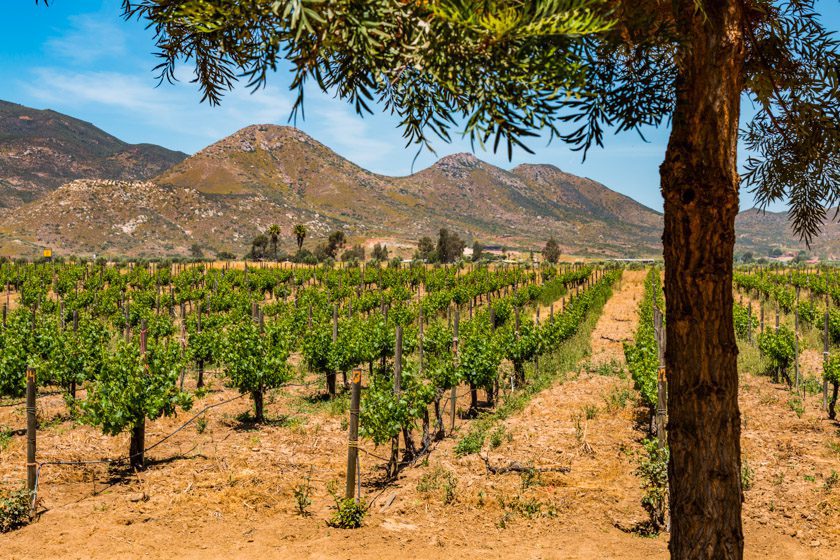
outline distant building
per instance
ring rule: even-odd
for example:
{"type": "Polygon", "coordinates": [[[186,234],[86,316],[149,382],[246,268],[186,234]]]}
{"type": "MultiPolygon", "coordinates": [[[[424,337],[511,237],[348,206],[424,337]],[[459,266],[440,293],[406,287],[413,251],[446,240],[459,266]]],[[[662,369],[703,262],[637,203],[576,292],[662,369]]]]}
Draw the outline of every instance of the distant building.
{"type": "Polygon", "coordinates": [[[608,260],[611,262],[634,263],[655,264],[655,259],[653,258],[613,258],[608,260]]]}

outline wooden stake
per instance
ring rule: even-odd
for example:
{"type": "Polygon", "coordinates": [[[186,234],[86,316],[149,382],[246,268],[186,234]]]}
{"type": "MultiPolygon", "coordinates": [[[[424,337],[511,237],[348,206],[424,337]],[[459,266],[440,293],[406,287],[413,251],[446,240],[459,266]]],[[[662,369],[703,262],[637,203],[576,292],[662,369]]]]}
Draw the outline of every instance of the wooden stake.
{"type": "Polygon", "coordinates": [[[37,479],[36,446],[36,431],[37,427],[36,416],[36,371],[33,367],[28,367],[26,373],[26,413],[27,425],[26,429],[27,441],[27,490],[31,493],[35,492],[37,479]]]}
{"type": "MultiPolygon", "coordinates": [[[[828,368],[829,354],[829,299],[826,295],[826,310],[824,316],[824,348],[823,352],[824,370],[828,368]]],[[[827,378],[824,378],[823,385],[823,409],[827,411],[828,409],[828,393],[829,387],[827,378]]]]}
{"type": "Polygon", "coordinates": [[[752,311],[752,304],[753,303],[749,302],[748,309],[748,330],[747,335],[749,343],[752,343],[752,320],[753,316],[752,311]]]}
{"type": "Polygon", "coordinates": [[[760,334],[763,334],[765,328],[765,324],[764,309],[763,301],[759,302],[760,308],[760,334]]]}
{"type": "Polygon", "coordinates": [[[347,466],[346,475],[346,485],[345,498],[349,499],[354,497],[354,484],[356,477],[356,473],[358,462],[358,440],[361,378],[362,370],[357,367],[353,371],[351,387],[350,414],[349,426],[347,466]]]}
{"type": "MultiPolygon", "coordinates": [[[[454,314],[453,333],[453,358],[456,369],[458,366],[458,356],[459,338],[458,334],[459,330],[459,312],[456,307],[454,314]]],[[[454,432],[456,412],[457,396],[457,386],[452,385],[450,397],[450,433],[454,432]]]]}
{"type": "Polygon", "coordinates": [[[422,305],[419,308],[419,316],[418,321],[419,325],[418,338],[419,366],[419,373],[422,375],[424,363],[424,350],[423,346],[424,338],[424,327],[423,310],[422,305]]]}
{"type": "Polygon", "coordinates": [[[656,426],[658,444],[660,449],[664,449],[667,444],[667,439],[665,431],[667,416],[667,383],[665,363],[666,339],[662,311],[654,304],[653,308],[654,324],[654,331],[657,348],[659,364],[657,382],[657,404],[655,420],[656,426]]]}
{"type": "Polygon", "coordinates": [[[798,340],[799,320],[799,311],[798,313],[800,288],[796,286],[796,297],[794,311],[795,324],[794,337],[794,359],[795,379],[794,386],[798,389],[800,384],[799,361],[799,344],[798,340]]]}

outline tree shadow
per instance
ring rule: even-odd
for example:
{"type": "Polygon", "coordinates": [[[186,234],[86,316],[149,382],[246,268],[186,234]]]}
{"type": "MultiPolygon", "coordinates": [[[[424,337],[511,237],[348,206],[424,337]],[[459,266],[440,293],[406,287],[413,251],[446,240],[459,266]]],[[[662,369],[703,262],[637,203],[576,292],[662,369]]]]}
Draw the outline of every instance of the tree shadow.
{"type": "MultiPolygon", "coordinates": [[[[190,461],[198,459],[207,459],[207,456],[201,453],[190,455],[190,451],[163,458],[145,458],[143,467],[139,469],[133,467],[126,461],[117,462],[108,464],[107,473],[107,477],[104,483],[110,486],[126,482],[130,480],[137,472],[143,472],[155,467],[166,465],[179,461],[190,461]]],[[[102,491],[97,490],[93,495],[96,495],[102,491]]]]}
{"type": "Polygon", "coordinates": [[[647,538],[657,538],[662,531],[658,530],[649,520],[636,522],[630,525],[624,525],[618,522],[613,523],[615,527],[625,533],[632,534],[647,538]]]}
{"type": "Polygon", "coordinates": [[[251,411],[247,411],[239,414],[235,417],[235,422],[226,424],[235,431],[240,432],[254,432],[266,427],[282,427],[287,428],[297,426],[303,422],[299,417],[291,414],[284,414],[273,416],[266,415],[262,421],[257,421],[251,411]]]}

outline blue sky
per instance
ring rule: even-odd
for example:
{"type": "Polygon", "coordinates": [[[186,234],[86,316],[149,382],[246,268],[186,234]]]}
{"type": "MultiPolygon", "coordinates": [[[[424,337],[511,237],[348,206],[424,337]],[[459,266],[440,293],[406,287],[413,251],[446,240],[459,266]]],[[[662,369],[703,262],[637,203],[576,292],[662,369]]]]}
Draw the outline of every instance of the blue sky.
{"type": "MultiPolygon", "coordinates": [[[[38,108],[49,108],[87,121],[130,143],[148,142],[191,153],[249,124],[264,123],[286,124],[293,95],[286,89],[290,78],[282,72],[272,76],[267,87],[253,94],[241,87],[227,96],[220,108],[201,103],[197,87],[189,82],[190,72],[184,67],[182,82],[158,86],[151,69],[156,64],[150,32],[139,22],[120,19],[120,0],[51,0],[51,7],[35,6],[34,0],[5,0],[0,26],[0,99],[38,108]]],[[[568,172],[592,178],[655,209],[661,210],[658,168],[664,156],[668,130],[645,130],[646,144],[634,133],[606,137],[606,148],[592,150],[586,161],[559,142],[530,141],[534,155],[519,150],[509,162],[505,154],[478,151],[476,156],[507,169],[521,163],[551,163],[568,172]]],[[[386,114],[359,118],[348,105],[314,90],[307,93],[306,119],[297,126],[345,157],[369,170],[388,175],[409,174],[416,149],[406,148],[395,119],[386,114]]],[[[818,5],[830,29],[840,30],[840,1],[821,0],[818,5]]],[[[468,140],[436,145],[438,156],[471,150],[468,140]]],[[[438,157],[425,151],[415,162],[415,170],[431,165],[438,157]]],[[[741,209],[752,207],[752,196],[742,193],[741,209]]]]}

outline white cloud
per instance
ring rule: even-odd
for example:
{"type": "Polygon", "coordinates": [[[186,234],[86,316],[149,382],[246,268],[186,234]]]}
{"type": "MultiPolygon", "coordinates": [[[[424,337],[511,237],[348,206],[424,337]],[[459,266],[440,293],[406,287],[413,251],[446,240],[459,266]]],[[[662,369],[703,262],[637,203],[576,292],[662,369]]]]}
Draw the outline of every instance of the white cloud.
{"type": "Polygon", "coordinates": [[[125,23],[116,18],[116,12],[112,11],[109,18],[91,14],[72,16],[68,18],[70,26],[63,34],[52,38],[45,42],[45,49],[49,55],[65,59],[77,64],[88,64],[105,59],[123,58],[127,52],[127,43],[124,28],[125,23]]]}
{"type": "MultiPolygon", "coordinates": [[[[199,102],[200,94],[195,84],[183,80],[172,84],[164,83],[159,86],[151,73],[132,74],[104,71],[72,71],[54,68],[37,68],[32,71],[33,79],[25,84],[24,88],[29,95],[56,110],[74,115],[100,114],[104,120],[121,119],[133,128],[142,124],[143,133],[155,130],[168,133],[163,136],[189,138],[179,148],[195,151],[243,127],[257,123],[283,123],[288,117],[291,105],[287,93],[274,86],[263,88],[252,94],[249,90],[240,87],[229,93],[218,108],[199,102]]],[[[137,138],[129,132],[108,129],[128,141],[154,141],[147,138],[137,138]]],[[[157,141],[171,147],[172,142],[157,141]]]]}
{"type": "Polygon", "coordinates": [[[387,161],[395,147],[402,148],[401,144],[396,146],[391,142],[384,140],[373,130],[372,121],[355,114],[351,108],[338,100],[325,98],[316,100],[306,108],[307,121],[298,125],[306,124],[306,129],[313,129],[313,136],[357,165],[370,169],[380,167],[382,163],[387,161]]]}

